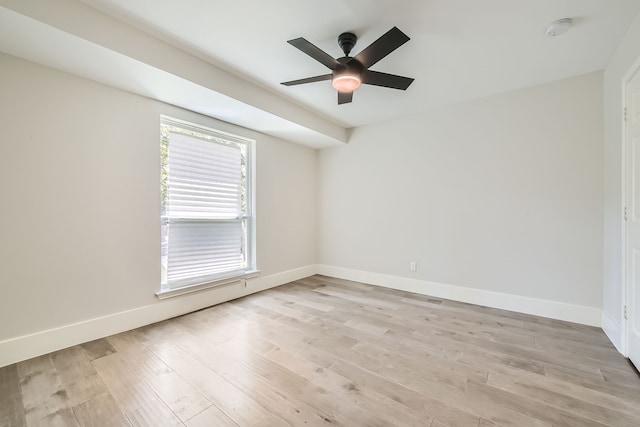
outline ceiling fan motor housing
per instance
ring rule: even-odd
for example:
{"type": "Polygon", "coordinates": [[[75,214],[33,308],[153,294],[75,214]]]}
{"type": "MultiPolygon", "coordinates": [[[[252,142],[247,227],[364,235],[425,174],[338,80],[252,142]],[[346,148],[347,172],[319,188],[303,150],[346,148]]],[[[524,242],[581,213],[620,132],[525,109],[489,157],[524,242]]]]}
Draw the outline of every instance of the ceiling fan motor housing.
{"type": "Polygon", "coordinates": [[[337,68],[333,71],[340,73],[348,72],[351,74],[361,74],[364,70],[363,65],[356,59],[352,57],[347,56],[336,59],[343,66],[337,68]]]}

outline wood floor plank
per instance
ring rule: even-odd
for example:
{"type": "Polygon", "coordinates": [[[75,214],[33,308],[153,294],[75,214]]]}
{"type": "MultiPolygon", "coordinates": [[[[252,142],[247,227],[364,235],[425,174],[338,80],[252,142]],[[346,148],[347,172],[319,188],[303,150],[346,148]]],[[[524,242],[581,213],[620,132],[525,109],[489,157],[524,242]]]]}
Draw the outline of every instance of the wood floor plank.
{"type": "Polygon", "coordinates": [[[573,324],[566,322],[556,322],[552,324],[546,322],[541,318],[534,321],[526,321],[523,329],[547,336],[572,341],[581,342],[587,344],[599,344],[605,346],[609,346],[610,342],[602,330],[594,327],[584,327],[584,329],[576,329],[573,324]]]}
{"type": "Polygon", "coordinates": [[[261,297],[253,299],[252,303],[265,309],[272,311],[281,315],[291,317],[297,319],[301,321],[307,322],[312,320],[317,316],[293,309],[287,306],[287,304],[268,297],[269,296],[261,296],[261,297]]]}
{"type": "Polygon", "coordinates": [[[63,384],[71,405],[74,406],[108,391],[102,380],[87,357],[81,346],[74,346],[69,348],[52,353],[51,358],[63,384]]]}
{"type": "Polygon", "coordinates": [[[113,398],[108,392],[97,396],[78,405],[74,406],[73,411],[77,419],[79,425],[83,427],[130,427],[130,424],[124,415],[119,409],[113,398]]]}
{"type": "Polygon", "coordinates": [[[150,375],[143,378],[144,382],[152,389],[181,421],[185,422],[207,408],[213,403],[173,371],[156,375],[150,375]]]}
{"type": "Polygon", "coordinates": [[[98,339],[80,345],[89,360],[92,361],[99,358],[107,356],[116,352],[117,351],[111,344],[108,340],[104,339],[98,339]]]}
{"type": "Polygon", "coordinates": [[[575,370],[564,366],[560,366],[552,364],[545,364],[545,375],[568,383],[578,385],[625,399],[633,399],[633,396],[638,396],[638,392],[635,387],[631,387],[623,383],[607,382],[602,375],[589,375],[579,370],[575,370]]]}
{"type": "Polygon", "coordinates": [[[510,356],[529,360],[534,363],[556,365],[569,369],[580,371],[586,375],[595,376],[599,376],[603,378],[598,366],[588,361],[580,360],[576,361],[563,354],[555,354],[550,352],[539,350],[531,346],[526,346],[510,344],[505,344],[487,340],[483,338],[457,332],[452,332],[438,328],[434,328],[426,333],[423,331],[418,331],[413,334],[416,336],[428,340],[434,333],[458,341],[462,343],[471,344],[510,356]]]}
{"type": "Polygon", "coordinates": [[[109,388],[109,392],[113,397],[122,412],[127,413],[138,409],[157,399],[158,395],[146,384],[141,380],[136,382],[132,382],[125,385],[117,386],[113,388],[109,388]]]}
{"type": "Polygon", "coordinates": [[[264,426],[319,426],[544,427],[613,427],[640,426],[640,379],[624,357],[620,356],[601,330],[597,328],[405,292],[323,276],[312,276],[277,288],[144,327],[94,341],[0,369],[0,426],[94,425],[259,427],[264,426]]]}
{"type": "Polygon", "coordinates": [[[201,312],[193,313],[193,315],[179,317],[175,319],[175,323],[181,326],[195,336],[207,341],[211,345],[215,345],[225,341],[234,337],[239,333],[238,328],[243,328],[246,323],[244,319],[233,319],[237,322],[230,322],[230,316],[220,317],[216,311],[208,310],[201,312]]]}
{"type": "Polygon", "coordinates": [[[136,377],[141,378],[147,376],[157,375],[170,372],[172,370],[145,346],[145,339],[142,329],[127,332],[108,337],[108,341],[116,348],[121,356],[125,358],[129,370],[133,372],[136,377]]]}
{"type": "MultiPolygon", "coordinates": [[[[489,385],[470,381],[467,385],[467,394],[469,399],[480,405],[491,405],[497,401],[499,406],[519,414],[530,417],[549,426],[568,427],[572,426],[591,427],[601,427],[605,425],[597,421],[583,417],[574,412],[570,412],[511,393],[496,388],[489,385]]],[[[513,420],[505,418],[505,411],[498,410],[493,413],[484,414],[483,417],[499,425],[502,425],[513,420]]]]}
{"type": "MultiPolygon", "coordinates": [[[[270,359],[306,378],[315,387],[319,387],[332,394],[332,402],[323,402],[327,407],[332,409],[337,420],[347,425],[360,421],[364,422],[367,418],[369,413],[377,412],[379,420],[369,420],[369,422],[395,424],[410,426],[423,426],[431,422],[431,418],[424,412],[424,407],[412,408],[389,397],[368,386],[365,381],[355,381],[351,378],[343,376],[331,369],[325,369],[304,358],[281,349],[274,349],[265,355],[270,359]],[[344,404],[349,406],[349,413],[345,414],[344,404]],[[360,407],[363,412],[358,413],[353,405],[360,407]],[[342,401],[342,407],[335,404],[342,401]]],[[[318,389],[312,388],[311,392],[316,394],[318,389]]],[[[302,392],[309,393],[309,387],[302,392]]],[[[314,399],[315,404],[320,403],[314,399]]]]}
{"type": "Polygon", "coordinates": [[[579,407],[581,403],[601,406],[615,412],[629,415],[636,418],[640,418],[640,406],[619,397],[570,383],[558,380],[552,377],[532,374],[523,372],[505,371],[501,373],[490,371],[487,383],[492,386],[505,390],[517,393],[555,405],[556,403],[565,406],[575,406],[579,407]],[[570,402],[562,403],[565,398],[569,398],[570,402]],[[573,402],[574,399],[581,402],[573,402]]]}
{"type": "Polygon", "coordinates": [[[336,372],[359,383],[367,385],[371,388],[406,406],[417,410],[421,410],[443,423],[452,426],[476,426],[478,422],[479,417],[450,406],[427,394],[418,392],[358,367],[342,361],[337,361],[329,368],[336,372]]]}
{"type": "MultiPolygon", "coordinates": [[[[508,407],[504,407],[498,402],[493,402],[489,400],[482,400],[469,396],[466,390],[458,390],[436,381],[431,381],[425,377],[419,377],[395,370],[386,369],[382,374],[388,379],[420,392],[429,397],[437,405],[444,405],[455,410],[456,414],[465,413],[474,415],[475,423],[481,416],[500,425],[515,427],[528,426],[550,427],[552,424],[512,409],[508,407]]],[[[427,404],[427,413],[431,409],[427,404]]]]}
{"type": "Polygon", "coordinates": [[[189,427],[238,427],[238,425],[219,409],[215,406],[211,406],[189,420],[186,424],[189,427]]]}
{"type": "Polygon", "coordinates": [[[638,372],[628,361],[618,357],[621,363],[619,363],[615,366],[603,366],[599,369],[606,381],[618,384],[623,384],[628,387],[638,389],[640,393],[640,375],[638,372]]]}
{"type": "Polygon", "coordinates": [[[20,386],[20,382],[16,363],[11,365],[0,368],[0,426],[10,426],[21,427],[26,425],[26,421],[24,411],[24,406],[20,386]]]}
{"type": "MultiPolygon", "coordinates": [[[[249,390],[249,395],[223,377],[219,375],[212,369],[177,345],[165,346],[160,357],[183,378],[204,395],[218,408],[237,424],[243,426],[280,425],[288,425],[285,421],[276,414],[267,409],[250,396],[255,390],[249,390]]],[[[208,351],[188,346],[196,356],[200,354],[209,362],[208,351]]]]}
{"type": "Polygon", "coordinates": [[[289,425],[293,426],[302,425],[318,426],[326,423],[335,421],[334,415],[314,403],[310,404],[300,399],[301,391],[296,393],[287,389],[279,390],[277,385],[273,383],[252,366],[240,363],[235,370],[221,373],[228,381],[248,395],[257,403],[282,419],[279,425],[289,425]],[[237,372],[244,370],[251,375],[238,375],[237,372]]]}
{"type": "MultiPolygon", "coordinates": [[[[203,362],[210,364],[211,369],[216,370],[229,381],[253,396],[256,401],[288,420],[293,425],[324,425],[328,423],[336,425],[353,425],[354,421],[333,405],[323,399],[313,400],[310,405],[300,400],[300,396],[305,396],[311,386],[305,378],[291,371],[287,367],[277,366],[260,356],[268,347],[261,346],[259,342],[253,340],[241,343],[227,342],[201,355],[203,362]],[[238,354],[244,357],[238,358],[238,354]]],[[[356,410],[349,405],[347,411],[351,414],[356,410]]],[[[190,352],[198,353],[198,349],[191,347],[190,352]]],[[[312,394],[320,396],[314,386],[312,394]]],[[[379,425],[380,421],[375,419],[375,425],[379,425]]]]}
{"type": "Polygon", "coordinates": [[[17,363],[18,372],[20,379],[20,385],[22,392],[26,423],[30,426],[77,426],[78,422],[70,404],[66,391],[49,354],[17,363]]]}
{"type": "Polygon", "coordinates": [[[270,326],[268,321],[251,322],[252,327],[247,338],[255,342],[265,340],[270,343],[275,348],[283,347],[296,354],[301,354],[314,363],[324,368],[328,368],[333,363],[336,358],[334,354],[328,352],[326,348],[319,348],[311,335],[307,335],[299,333],[295,334],[285,328],[269,327],[270,326]]]}
{"type": "Polygon", "coordinates": [[[445,318],[457,318],[461,316],[466,319],[479,321],[484,323],[491,324],[498,326],[510,326],[515,328],[522,329],[522,333],[527,333],[528,331],[524,330],[525,321],[518,318],[511,317],[509,312],[492,313],[485,311],[474,310],[471,304],[458,303],[454,304],[445,300],[437,300],[437,304],[433,304],[430,298],[426,302],[414,296],[401,299],[402,302],[407,303],[407,308],[417,309],[413,306],[420,306],[424,309],[426,314],[437,314],[445,318]]]}
{"type": "Polygon", "coordinates": [[[134,427],[155,427],[159,426],[168,427],[184,427],[184,425],[176,415],[159,399],[155,399],[132,411],[126,414],[129,421],[134,427]]]}
{"type": "Polygon", "coordinates": [[[94,360],[93,359],[92,363],[96,371],[101,378],[120,408],[124,413],[128,413],[137,409],[157,399],[157,396],[149,386],[142,381],[144,375],[140,375],[141,370],[136,373],[127,357],[119,353],[114,353],[94,360]]]}
{"type": "Polygon", "coordinates": [[[424,411],[425,407],[425,399],[423,395],[417,392],[389,380],[372,372],[342,360],[335,360],[328,369],[343,377],[348,379],[355,383],[376,391],[387,398],[391,399],[402,405],[415,411],[424,411]]]}
{"type": "MultiPolygon", "coordinates": [[[[440,364],[435,365],[427,362],[421,369],[415,369],[420,364],[402,355],[371,344],[359,344],[354,346],[354,350],[365,353],[382,363],[383,367],[377,372],[384,376],[399,375],[414,376],[414,380],[423,378],[429,381],[438,383],[459,390],[464,390],[464,386],[468,379],[464,372],[457,372],[448,369],[440,364]]],[[[483,374],[482,379],[486,379],[486,373],[483,374]]]]}
{"type": "Polygon", "coordinates": [[[348,293],[344,289],[328,286],[327,287],[314,289],[313,291],[330,296],[338,297],[339,298],[379,309],[390,309],[395,310],[399,308],[398,303],[391,303],[380,298],[365,297],[358,294],[348,293]]]}
{"type": "Polygon", "coordinates": [[[311,300],[307,297],[299,296],[294,292],[287,292],[280,289],[282,288],[276,288],[272,290],[275,294],[275,298],[279,299],[282,301],[289,301],[312,309],[317,311],[326,313],[331,311],[335,308],[332,305],[315,302],[311,300]]]}
{"type": "MultiPolygon", "coordinates": [[[[639,419],[635,416],[627,413],[628,410],[635,412],[633,408],[623,407],[624,411],[611,409],[604,406],[583,400],[574,395],[571,396],[557,391],[553,391],[535,385],[525,384],[516,380],[503,377],[505,376],[490,375],[491,380],[488,385],[519,396],[525,397],[534,402],[542,402],[548,406],[562,410],[567,407],[572,408],[572,412],[577,417],[594,421],[605,424],[610,423],[621,426],[635,426],[639,419]]],[[[565,413],[566,418],[571,417],[565,413]]]]}
{"type": "Polygon", "coordinates": [[[333,289],[348,294],[356,296],[360,296],[367,292],[371,291],[374,286],[356,282],[350,282],[345,286],[346,281],[326,276],[316,275],[310,277],[304,278],[297,281],[299,284],[307,285],[307,289],[317,290],[322,288],[333,289]]]}

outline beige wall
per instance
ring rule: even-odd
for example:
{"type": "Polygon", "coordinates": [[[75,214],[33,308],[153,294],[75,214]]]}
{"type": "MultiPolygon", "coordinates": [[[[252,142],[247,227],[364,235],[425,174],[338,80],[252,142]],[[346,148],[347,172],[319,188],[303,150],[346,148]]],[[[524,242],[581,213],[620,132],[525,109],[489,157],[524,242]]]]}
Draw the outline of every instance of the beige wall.
{"type": "Polygon", "coordinates": [[[5,55],[0,55],[0,120],[4,134],[0,146],[0,266],[1,274],[0,347],[7,361],[131,327],[289,281],[298,274],[314,273],[315,263],[525,297],[525,304],[537,299],[600,309],[602,302],[603,191],[602,136],[602,73],[596,73],[487,98],[431,113],[355,129],[349,144],[319,152],[5,55]],[[159,286],[159,118],[161,113],[257,139],[257,258],[262,277],[247,289],[224,288],[159,302],[154,295],[159,286]],[[52,332],[57,328],[76,331],[68,337],[52,332]],[[418,272],[409,272],[409,261],[417,261],[418,272]],[[24,352],[25,341],[34,348],[24,352]]]}
{"type": "Polygon", "coordinates": [[[603,183],[602,142],[602,73],[595,73],[487,98],[430,113],[355,129],[349,145],[321,150],[319,161],[320,185],[319,263],[324,265],[540,299],[593,308],[599,314],[602,298],[603,183]],[[418,272],[409,272],[409,261],[417,261],[418,272]]]}
{"type": "Polygon", "coordinates": [[[604,150],[605,164],[604,247],[603,304],[603,327],[618,349],[623,349],[623,339],[622,335],[624,295],[624,277],[622,266],[624,256],[622,248],[623,218],[623,177],[623,121],[623,80],[625,75],[640,57],[640,15],[630,27],[604,72],[604,150]]]}
{"type": "MultiPolygon", "coordinates": [[[[160,303],[154,295],[160,284],[159,235],[159,115],[164,114],[257,139],[257,259],[262,279],[273,285],[278,274],[315,264],[316,255],[316,151],[224,123],[161,103],[8,56],[0,55],[0,118],[3,135],[0,144],[0,343],[5,340],[123,312],[140,313],[142,308],[166,305],[173,307],[166,313],[180,313],[182,301],[186,310],[220,298],[214,296],[218,289],[160,303]]],[[[248,291],[224,289],[225,298],[237,296],[248,291]]]]}

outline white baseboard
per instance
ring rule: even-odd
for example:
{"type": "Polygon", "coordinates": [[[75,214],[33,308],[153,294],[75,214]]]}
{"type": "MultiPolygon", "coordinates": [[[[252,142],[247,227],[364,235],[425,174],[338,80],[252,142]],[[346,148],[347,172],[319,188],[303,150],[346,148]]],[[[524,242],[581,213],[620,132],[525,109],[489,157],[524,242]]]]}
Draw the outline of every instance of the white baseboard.
{"type": "Polygon", "coordinates": [[[439,283],[325,265],[311,265],[279,273],[248,279],[246,288],[236,283],[164,300],[153,304],[23,336],[0,341],[0,367],[75,345],[157,322],[285,284],[303,278],[318,274],[431,296],[584,324],[603,328],[616,347],[620,351],[621,336],[620,327],[598,308],[575,305],[552,301],[439,283]]]}
{"type": "Polygon", "coordinates": [[[617,322],[607,313],[603,309],[602,316],[602,328],[606,335],[616,348],[622,355],[627,356],[623,338],[623,333],[621,325],[617,322]]]}
{"type": "Polygon", "coordinates": [[[0,342],[0,367],[82,343],[129,330],[164,320],[274,287],[316,274],[318,266],[311,265],[266,276],[260,276],[246,280],[246,289],[238,282],[157,302],[153,304],[109,315],[5,340],[0,342]]]}
{"type": "Polygon", "coordinates": [[[501,309],[594,326],[601,327],[602,323],[602,312],[600,308],[576,305],[553,301],[459,286],[363,271],[326,265],[318,265],[318,274],[380,286],[420,294],[501,309]]]}

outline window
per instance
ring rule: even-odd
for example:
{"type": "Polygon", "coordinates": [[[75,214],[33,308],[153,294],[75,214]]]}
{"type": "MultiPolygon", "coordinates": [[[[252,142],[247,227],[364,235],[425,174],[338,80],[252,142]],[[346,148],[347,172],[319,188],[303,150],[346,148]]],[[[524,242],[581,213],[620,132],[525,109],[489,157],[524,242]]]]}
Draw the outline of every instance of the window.
{"type": "Polygon", "coordinates": [[[255,270],[253,241],[254,227],[252,185],[252,161],[253,141],[239,137],[163,116],[161,120],[161,293],[198,285],[214,285],[226,279],[242,277],[255,270]]]}

